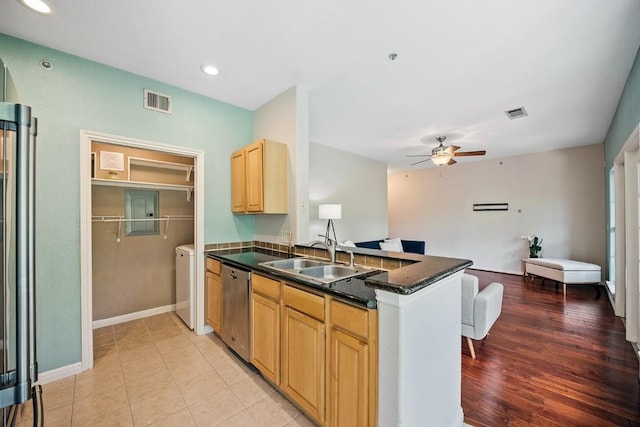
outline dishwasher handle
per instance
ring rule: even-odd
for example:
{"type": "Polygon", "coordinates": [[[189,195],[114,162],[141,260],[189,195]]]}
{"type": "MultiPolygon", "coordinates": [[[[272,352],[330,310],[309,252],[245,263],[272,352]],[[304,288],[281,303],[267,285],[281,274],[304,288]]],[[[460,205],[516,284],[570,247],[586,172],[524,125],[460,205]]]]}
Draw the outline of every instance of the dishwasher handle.
{"type": "Polygon", "coordinates": [[[223,266],[226,271],[226,275],[230,278],[234,280],[238,280],[242,276],[246,276],[247,280],[250,275],[250,271],[229,267],[227,265],[223,264],[223,266]]]}

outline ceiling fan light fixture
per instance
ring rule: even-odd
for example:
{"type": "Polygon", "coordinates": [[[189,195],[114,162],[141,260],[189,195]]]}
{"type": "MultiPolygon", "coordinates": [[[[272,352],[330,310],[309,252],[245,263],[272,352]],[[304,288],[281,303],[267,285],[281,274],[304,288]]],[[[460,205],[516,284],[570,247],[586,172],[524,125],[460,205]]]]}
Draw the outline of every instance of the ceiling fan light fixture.
{"type": "Polygon", "coordinates": [[[435,165],[444,165],[448,163],[451,158],[451,154],[447,150],[443,143],[446,138],[444,135],[435,139],[439,142],[439,146],[432,150],[432,157],[431,159],[435,165]]]}
{"type": "Polygon", "coordinates": [[[461,157],[478,156],[484,156],[487,152],[484,150],[469,151],[463,152],[458,151],[461,147],[453,145],[445,146],[442,143],[446,140],[446,136],[440,136],[435,139],[440,143],[437,147],[433,148],[431,155],[424,154],[414,155],[409,155],[406,157],[427,157],[429,158],[410,164],[413,166],[427,161],[430,159],[434,164],[439,166],[444,165],[453,165],[457,163],[454,157],[463,156],[461,157]]]}
{"type": "Polygon", "coordinates": [[[441,153],[432,156],[432,160],[434,164],[439,165],[443,165],[447,164],[450,160],[451,156],[445,152],[441,152],[441,153]]]}

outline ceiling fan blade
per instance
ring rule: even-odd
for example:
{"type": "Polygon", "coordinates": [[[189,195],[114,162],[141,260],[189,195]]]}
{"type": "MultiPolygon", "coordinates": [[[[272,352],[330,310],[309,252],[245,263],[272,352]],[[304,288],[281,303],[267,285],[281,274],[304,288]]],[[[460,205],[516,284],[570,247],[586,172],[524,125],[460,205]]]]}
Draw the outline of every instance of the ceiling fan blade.
{"type": "Polygon", "coordinates": [[[450,158],[449,162],[445,163],[448,165],[452,165],[458,163],[452,158],[450,158]]]}
{"type": "Polygon", "coordinates": [[[450,154],[452,154],[456,151],[462,147],[452,145],[450,146],[448,146],[445,151],[450,154]]]}
{"type": "Polygon", "coordinates": [[[406,155],[406,157],[431,157],[431,155],[429,154],[415,154],[411,155],[406,155]]]}
{"type": "Polygon", "coordinates": [[[481,156],[486,154],[486,151],[484,150],[478,150],[480,151],[461,152],[453,153],[452,156],[481,156]]]}
{"type": "Polygon", "coordinates": [[[431,160],[430,157],[429,159],[425,159],[411,164],[411,166],[426,162],[431,160]]]}

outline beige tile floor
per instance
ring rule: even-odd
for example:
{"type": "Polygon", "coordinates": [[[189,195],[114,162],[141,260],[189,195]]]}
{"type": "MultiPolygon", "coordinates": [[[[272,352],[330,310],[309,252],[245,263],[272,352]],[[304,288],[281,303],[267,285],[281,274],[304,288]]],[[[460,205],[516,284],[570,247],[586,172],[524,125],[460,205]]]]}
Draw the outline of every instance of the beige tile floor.
{"type": "MultiPolygon", "coordinates": [[[[230,352],[214,334],[198,336],[188,329],[174,313],[168,313],[94,330],[94,369],[42,386],[46,426],[285,426],[314,426],[311,421],[261,377],[259,373],[230,352]]],[[[18,427],[32,426],[31,406],[20,408],[18,427]]]]}

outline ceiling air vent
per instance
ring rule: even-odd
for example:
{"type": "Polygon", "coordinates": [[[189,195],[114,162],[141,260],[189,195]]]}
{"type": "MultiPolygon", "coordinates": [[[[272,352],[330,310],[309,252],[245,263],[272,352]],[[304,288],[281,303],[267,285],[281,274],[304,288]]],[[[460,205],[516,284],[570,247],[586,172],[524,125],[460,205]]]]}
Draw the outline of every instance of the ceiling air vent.
{"type": "Polygon", "coordinates": [[[165,113],[172,114],[172,104],[170,96],[144,89],[144,108],[165,113]]]}
{"type": "Polygon", "coordinates": [[[525,109],[524,107],[514,109],[505,111],[505,114],[511,119],[521,118],[527,116],[528,114],[525,109]]]}

